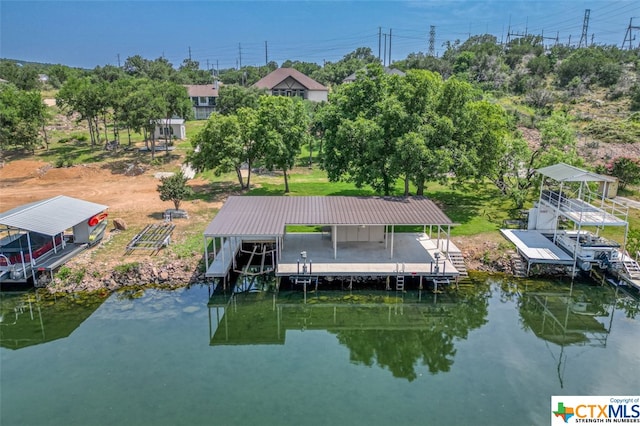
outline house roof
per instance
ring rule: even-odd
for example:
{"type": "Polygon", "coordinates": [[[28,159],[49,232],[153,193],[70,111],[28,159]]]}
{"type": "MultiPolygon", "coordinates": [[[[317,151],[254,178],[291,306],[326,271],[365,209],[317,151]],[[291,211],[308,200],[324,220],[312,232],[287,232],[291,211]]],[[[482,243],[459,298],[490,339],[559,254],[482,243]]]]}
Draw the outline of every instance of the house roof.
{"type": "Polygon", "coordinates": [[[267,196],[230,196],[203,234],[210,236],[272,236],[283,235],[285,225],[451,225],[452,221],[429,199],[424,197],[360,197],[338,196],[311,196],[289,197],[267,196]]]}
{"type": "Polygon", "coordinates": [[[218,97],[218,89],[212,84],[208,84],[206,85],[186,85],[188,96],[193,97],[218,97]]]}
{"type": "Polygon", "coordinates": [[[563,163],[559,163],[554,165],[538,169],[537,172],[543,175],[560,182],[614,182],[618,179],[612,177],[598,174],[591,172],[563,163]]]}
{"type": "Polygon", "coordinates": [[[170,125],[180,125],[184,124],[185,120],[181,118],[172,118],[168,120],[164,118],[160,119],[155,120],[155,121],[158,126],[169,124],[170,125]]]}
{"type": "Polygon", "coordinates": [[[37,232],[45,235],[54,236],[106,210],[108,206],[98,204],[74,198],[60,195],[56,197],[35,202],[21,206],[0,214],[0,225],[11,227],[24,230],[31,232],[37,232]]]}
{"type": "Polygon", "coordinates": [[[294,79],[308,90],[327,91],[327,87],[321,84],[295,69],[291,68],[278,68],[252,85],[256,87],[270,90],[289,77],[294,79]]]}

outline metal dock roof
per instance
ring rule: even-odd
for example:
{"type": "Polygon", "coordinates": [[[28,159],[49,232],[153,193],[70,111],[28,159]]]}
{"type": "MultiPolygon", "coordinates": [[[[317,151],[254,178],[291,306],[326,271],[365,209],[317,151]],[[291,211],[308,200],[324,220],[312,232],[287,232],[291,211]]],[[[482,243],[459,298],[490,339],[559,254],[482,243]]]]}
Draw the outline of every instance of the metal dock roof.
{"type": "Polygon", "coordinates": [[[563,163],[559,163],[557,164],[538,169],[537,172],[559,182],[607,182],[611,183],[618,180],[614,177],[602,175],[591,172],[563,163]]]}
{"type": "Polygon", "coordinates": [[[31,203],[21,206],[0,214],[0,225],[6,226],[51,236],[57,235],[97,214],[101,213],[109,207],[107,206],[98,204],[62,195],[55,197],[31,203]]]}
{"type": "Polygon", "coordinates": [[[231,196],[205,230],[204,236],[271,236],[284,235],[285,225],[452,225],[453,223],[430,199],[423,197],[362,197],[340,196],[302,196],[298,197],[276,196],[231,196]]]}

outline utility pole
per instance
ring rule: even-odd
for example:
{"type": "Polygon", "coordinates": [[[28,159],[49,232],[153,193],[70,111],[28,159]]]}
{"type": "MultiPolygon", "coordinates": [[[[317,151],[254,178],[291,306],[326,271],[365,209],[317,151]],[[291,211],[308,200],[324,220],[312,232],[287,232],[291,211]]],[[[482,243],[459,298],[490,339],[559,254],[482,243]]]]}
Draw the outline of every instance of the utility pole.
{"type": "Polygon", "coordinates": [[[389,60],[388,64],[390,67],[391,63],[391,42],[392,34],[392,30],[390,27],[389,32],[389,60]]]}
{"type": "Polygon", "coordinates": [[[239,42],[238,46],[239,50],[239,69],[243,68],[242,67],[242,52],[241,45],[239,42]]]}
{"type": "Polygon", "coordinates": [[[269,65],[268,64],[268,45],[266,40],[265,42],[265,66],[269,65]]]}
{"type": "Polygon", "coordinates": [[[191,53],[191,48],[189,45],[188,50],[188,54],[189,60],[190,62],[192,58],[191,53]]]}
{"type": "Polygon", "coordinates": [[[590,9],[585,9],[585,11],[583,23],[582,33],[578,46],[578,48],[582,47],[583,41],[584,43],[584,47],[587,47],[587,37],[589,21],[590,13],[590,9]]]}
{"type": "Polygon", "coordinates": [[[384,33],[384,53],[383,62],[383,66],[386,66],[387,48],[387,35],[388,34],[384,33]]]}
{"type": "Polygon", "coordinates": [[[379,27],[378,40],[378,58],[379,62],[381,58],[381,35],[382,37],[381,27],[379,27]]]}
{"type": "Polygon", "coordinates": [[[435,56],[435,43],[436,27],[433,25],[430,26],[429,39],[429,45],[428,52],[429,56],[435,56]]]}
{"type": "Polygon", "coordinates": [[[120,55],[118,52],[117,57],[118,68],[120,68],[120,55]]]}

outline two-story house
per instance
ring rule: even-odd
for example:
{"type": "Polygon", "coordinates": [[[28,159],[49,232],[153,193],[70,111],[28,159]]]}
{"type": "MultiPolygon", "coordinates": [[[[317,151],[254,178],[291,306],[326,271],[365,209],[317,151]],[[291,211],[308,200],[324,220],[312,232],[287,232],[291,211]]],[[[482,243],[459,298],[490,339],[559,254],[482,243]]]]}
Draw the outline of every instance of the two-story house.
{"type": "Polygon", "coordinates": [[[218,94],[218,83],[213,84],[199,85],[186,85],[187,91],[193,105],[193,115],[196,120],[208,119],[211,114],[215,111],[218,94]]]}
{"type": "Polygon", "coordinates": [[[304,99],[318,102],[327,101],[328,97],[328,88],[293,68],[278,68],[254,84],[253,87],[265,89],[272,95],[281,96],[298,96],[304,99]]]}

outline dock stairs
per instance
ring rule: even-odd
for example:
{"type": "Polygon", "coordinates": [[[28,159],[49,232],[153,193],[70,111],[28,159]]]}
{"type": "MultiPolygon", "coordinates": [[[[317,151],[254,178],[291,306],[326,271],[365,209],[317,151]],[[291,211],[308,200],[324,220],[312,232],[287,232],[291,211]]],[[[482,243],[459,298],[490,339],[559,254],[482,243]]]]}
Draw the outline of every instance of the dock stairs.
{"type": "Polygon", "coordinates": [[[457,251],[450,251],[448,254],[449,259],[453,265],[459,272],[461,277],[468,277],[468,271],[461,252],[457,251]]]}
{"type": "Polygon", "coordinates": [[[640,265],[634,260],[630,258],[625,256],[623,263],[624,269],[629,276],[630,277],[635,280],[636,279],[640,279],[640,265]]]}
{"type": "Polygon", "coordinates": [[[446,239],[440,239],[436,240],[437,246],[440,252],[444,254],[456,269],[459,273],[460,278],[468,277],[468,273],[466,265],[461,251],[453,242],[446,239]]]}
{"type": "Polygon", "coordinates": [[[511,265],[514,276],[522,278],[527,276],[527,271],[526,264],[523,260],[522,256],[519,254],[511,251],[510,255],[511,265]]]}

